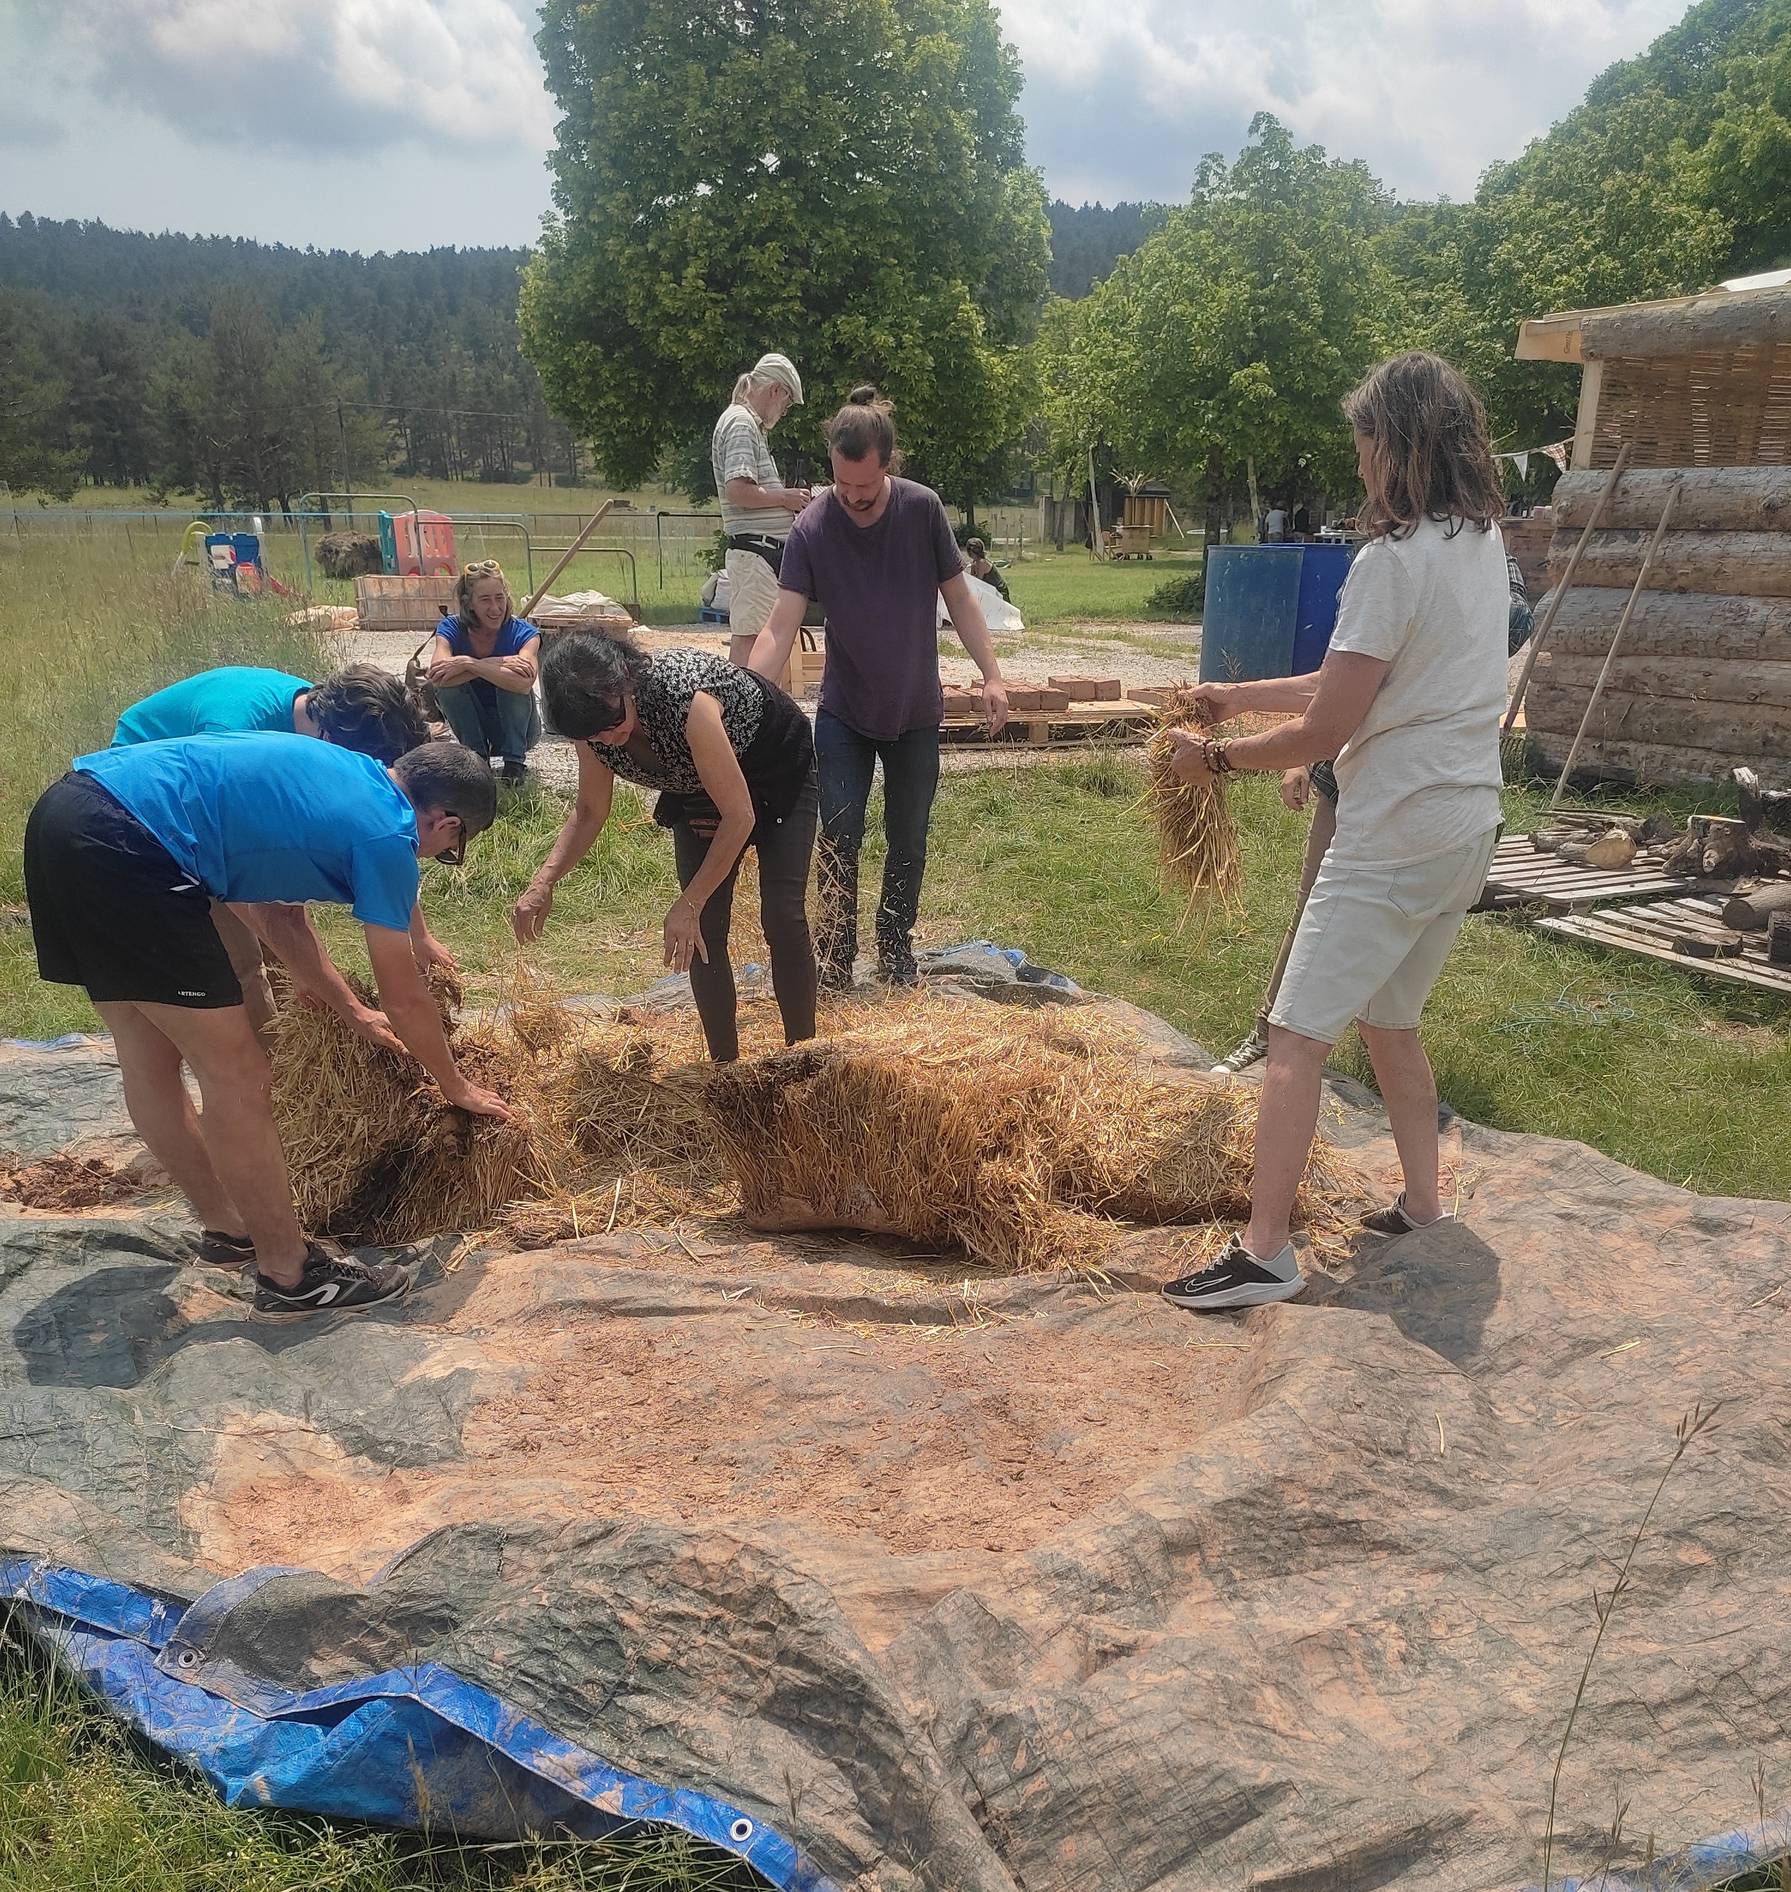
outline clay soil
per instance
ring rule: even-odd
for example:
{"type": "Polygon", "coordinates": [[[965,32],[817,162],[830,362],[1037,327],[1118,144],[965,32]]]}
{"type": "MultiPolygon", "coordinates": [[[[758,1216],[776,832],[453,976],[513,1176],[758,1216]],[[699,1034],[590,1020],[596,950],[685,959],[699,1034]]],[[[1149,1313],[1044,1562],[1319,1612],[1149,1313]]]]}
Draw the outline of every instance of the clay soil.
{"type": "Polygon", "coordinates": [[[781,1533],[809,1546],[876,1557],[1026,1552],[1095,1511],[1241,1409],[1252,1345],[1241,1328],[1196,1323],[1152,1295],[950,1280],[920,1268],[862,1267],[820,1243],[751,1243],[642,1270],[642,1242],[595,1242],[495,1260],[431,1345],[430,1376],[472,1372],[477,1390],[462,1429],[463,1457],[421,1468],[392,1469],[350,1457],[325,1431],[260,1412],[220,1438],[214,1483],[187,1502],[205,1560],[227,1570],[285,1561],[362,1579],[403,1546],[443,1523],[489,1519],[590,1519],[613,1516],[781,1533]]]}
{"type": "Polygon", "coordinates": [[[0,1200],[34,1210],[67,1212],[114,1204],[142,1194],[148,1185],[143,1175],[96,1157],[79,1157],[61,1152],[17,1168],[0,1161],[0,1200]]]}

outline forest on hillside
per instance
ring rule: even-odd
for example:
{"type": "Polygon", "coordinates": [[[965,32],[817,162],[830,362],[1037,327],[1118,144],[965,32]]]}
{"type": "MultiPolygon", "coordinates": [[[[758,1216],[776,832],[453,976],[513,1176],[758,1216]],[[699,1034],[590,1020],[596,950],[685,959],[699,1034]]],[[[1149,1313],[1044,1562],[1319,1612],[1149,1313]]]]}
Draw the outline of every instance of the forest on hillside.
{"type": "MultiPolygon", "coordinates": [[[[1045,205],[1016,138],[1017,63],[996,48],[958,106],[963,124],[1003,127],[961,182],[1049,242],[1048,272],[1001,274],[858,366],[909,384],[938,415],[922,445],[970,496],[1025,461],[1079,470],[1093,446],[1109,463],[1240,490],[1250,473],[1277,478],[1332,428],[1336,395],[1379,351],[1422,342],[1457,357],[1485,389],[1496,430],[1518,445],[1567,431],[1570,376],[1509,359],[1518,322],[1544,310],[1679,293],[1791,260],[1791,0],[1703,0],[1643,54],[1600,75],[1582,105],[1458,204],[1398,202],[1362,164],[1296,143],[1273,119],[1260,120],[1236,159],[1209,158],[1186,204],[1045,205]],[[998,329],[1000,346],[968,381],[951,363],[986,350],[998,329]],[[968,414],[966,444],[950,439],[954,401],[968,414]]],[[[389,475],[577,480],[654,451],[680,480],[701,485],[702,443],[610,439],[604,411],[568,398],[560,419],[519,335],[517,309],[529,251],[449,249],[368,256],[40,219],[0,214],[0,479],[15,492],[69,493],[78,482],[189,492],[266,507],[313,488],[389,475]]],[[[711,291],[746,328],[783,322],[781,307],[757,308],[749,257],[723,248],[711,262],[711,291]]],[[[843,269],[832,324],[842,337],[888,328],[889,309],[855,305],[855,271],[843,269]]],[[[950,281],[933,222],[887,238],[950,281]]],[[[566,359],[539,310],[535,354],[553,384],[566,359]]],[[[691,333],[644,337],[634,316],[626,340],[688,354],[691,333]]],[[[988,10],[962,0],[970,27],[988,10]]],[[[574,12],[586,31],[602,5],[574,12]]],[[[909,136],[899,161],[927,145],[909,136]]]]}

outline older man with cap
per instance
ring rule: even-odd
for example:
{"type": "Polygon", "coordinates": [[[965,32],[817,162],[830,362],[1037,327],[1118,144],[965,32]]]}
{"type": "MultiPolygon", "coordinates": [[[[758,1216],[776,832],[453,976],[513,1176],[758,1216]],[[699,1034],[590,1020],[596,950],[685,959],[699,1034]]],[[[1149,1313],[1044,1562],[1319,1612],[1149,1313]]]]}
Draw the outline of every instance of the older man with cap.
{"type": "Polygon", "coordinates": [[[768,447],[768,434],[781,418],[804,399],[801,378],[789,357],[772,351],[736,380],[731,402],[712,430],[712,466],[727,538],[726,564],[732,660],[744,666],[777,598],[782,556],[792,520],[813,497],[809,489],[784,486],[768,447]]]}

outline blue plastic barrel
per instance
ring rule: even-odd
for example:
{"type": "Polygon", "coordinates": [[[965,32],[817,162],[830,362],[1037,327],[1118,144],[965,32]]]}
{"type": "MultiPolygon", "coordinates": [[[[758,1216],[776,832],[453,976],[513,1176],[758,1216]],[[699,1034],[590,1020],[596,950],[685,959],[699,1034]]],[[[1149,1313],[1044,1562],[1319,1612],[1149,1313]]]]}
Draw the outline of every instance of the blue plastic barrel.
{"type": "Polygon", "coordinates": [[[1306,674],[1321,665],[1335,624],[1338,597],[1356,547],[1352,542],[1325,542],[1208,547],[1200,672],[1201,681],[1241,681],[1306,674]]]}

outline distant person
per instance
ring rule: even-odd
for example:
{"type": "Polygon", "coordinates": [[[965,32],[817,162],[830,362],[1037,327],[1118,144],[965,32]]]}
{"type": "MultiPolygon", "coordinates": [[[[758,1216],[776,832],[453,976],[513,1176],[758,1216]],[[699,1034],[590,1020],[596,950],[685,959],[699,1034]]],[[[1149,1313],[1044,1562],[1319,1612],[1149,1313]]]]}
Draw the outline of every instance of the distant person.
{"type": "MultiPolygon", "coordinates": [[[[283,733],[309,736],[368,755],[387,765],[428,740],[428,727],[398,678],[378,666],[355,663],[315,684],[272,669],[229,666],[201,672],[142,699],[120,715],[112,746],[220,733],[283,733]]],[[[263,941],[222,902],[213,902],[213,923],[238,979],[251,1025],[264,1044],[276,1016],[263,941]]],[[[363,1004],[335,966],[300,908],[297,913],[311,940],[302,962],[322,979],[315,985],[294,966],[295,984],[310,991],[370,1041],[397,1048],[382,1013],[363,1004]]],[[[453,956],[429,931],[418,904],[409,928],[418,964],[458,972],[453,956]]]]}
{"type": "Polygon", "coordinates": [[[990,586],[1005,600],[1011,601],[1007,585],[997,566],[989,559],[985,542],[980,537],[971,537],[965,543],[966,568],[970,576],[990,586]]]}
{"type": "Polygon", "coordinates": [[[1304,542],[1311,539],[1313,530],[1312,514],[1308,505],[1303,501],[1294,508],[1291,516],[1289,528],[1293,539],[1304,542]]]}
{"type": "Polygon", "coordinates": [[[782,675],[809,597],[817,598],[827,615],[827,661],[815,724],[821,832],[818,868],[820,983],[839,990],[853,982],[858,938],[858,863],[874,769],[882,762],[887,855],[875,925],[879,977],[910,986],[919,978],[912,947],[937,784],[943,702],[938,663],[937,602],[942,595],[957,635],[982,674],[982,700],[994,734],[1008,721],[1007,693],[986,624],[966,579],[964,563],[937,493],[902,478],[890,404],[868,385],[858,387],[825,428],[834,483],[797,518],[785,551],[777,603],[752,652],[752,668],[766,679],[782,675]]]}
{"type": "MultiPolygon", "coordinates": [[[[1194,785],[1240,769],[1287,769],[1336,757],[1336,830],[1304,908],[1270,1020],[1255,1139],[1250,1221],[1208,1266],[1163,1288],[1170,1301],[1197,1310],[1238,1308],[1290,1298],[1304,1286],[1290,1234],[1290,1215],[1317,1124],[1324,1064],[1333,1044],[1354,1021],[1368,1052],[1397,1148],[1404,1186],[1397,1199],[1363,1218],[1373,1232],[1396,1236],[1450,1219],[1440,1197],[1436,1083],[1417,1031],[1423,1008],[1467,913],[1481,895],[1500,826],[1499,721],[1505,706],[1508,582],[1498,524],[1503,502],[1480,401],[1463,377],[1434,354],[1411,352],[1383,361],[1345,401],[1366,496],[1358,521],[1368,541],[1354,557],[1338,608],[1336,630],[1304,711],[1273,730],[1230,738],[1171,731],[1176,775],[1194,785]]],[[[1297,679],[1231,685],[1229,707],[1245,712],[1286,700],[1297,679]]]]}
{"type": "Polygon", "coordinates": [[[476,755],[500,759],[505,781],[519,784],[527,779],[526,758],[541,736],[541,720],[535,699],[540,633],[531,621],[515,617],[504,571],[496,560],[480,560],[464,566],[456,587],[457,612],[438,623],[428,675],[443,714],[456,739],[476,755]]]}
{"type": "Polygon", "coordinates": [[[658,792],[653,819],[671,830],[681,894],[664,921],[665,965],[688,975],[712,1060],[731,1061],[739,1055],[736,990],[728,951],[733,897],[741,857],[749,845],[757,852],[761,921],[787,1044],[805,1041],[815,1033],[816,969],[805,904],[817,821],[813,738],[805,712],[776,685],[709,652],[679,649],[646,654],[629,638],[579,634],[557,640],[544,662],[543,692],[553,729],[577,745],[577,800],[546,860],[514,907],[513,928],[523,943],[539,938],[551,909],[554,886],[584,858],[609,820],[616,776],[658,792]]]}
{"type": "Polygon", "coordinates": [[[1263,540],[1267,543],[1280,543],[1286,541],[1288,521],[1287,509],[1280,500],[1272,500],[1263,520],[1263,540]]]}
{"type": "Polygon", "coordinates": [[[452,1105],[477,1115],[508,1118],[505,1102],[460,1073],[408,938],[422,857],[451,858],[492,824],[496,794],[488,766],[458,744],[425,743],[386,769],[369,757],[283,733],[233,733],[149,742],[85,755],[40,797],[26,824],[23,867],[40,977],[83,987],[112,1035],[128,1114],[143,1142],[181,1190],[199,1223],[198,1258],[226,1268],[255,1267],[254,1311],[266,1317],[354,1311],[398,1298],[410,1285],[404,1269],[341,1260],[302,1234],[268,1094],[269,1067],[248,1020],[239,983],[212,921],[213,902],[227,903],[295,969],[303,964],[308,935],[291,917],[312,900],[348,905],[363,925],[372,974],[393,1030],[452,1105]],[[197,1078],[204,1110],[196,1116],[182,1080],[183,1063],[197,1078]]]}
{"type": "Polygon", "coordinates": [[[711,463],[727,539],[726,561],[731,660],[744,667],[777,599],[779,568],[794,516],[802,511],[812,496],[809,488],[784,486],[769,448],[767,435],[804,396],[800,376],[788,356],[771,351],[737,379],[730,402],[711,432],[711,463]]]}

